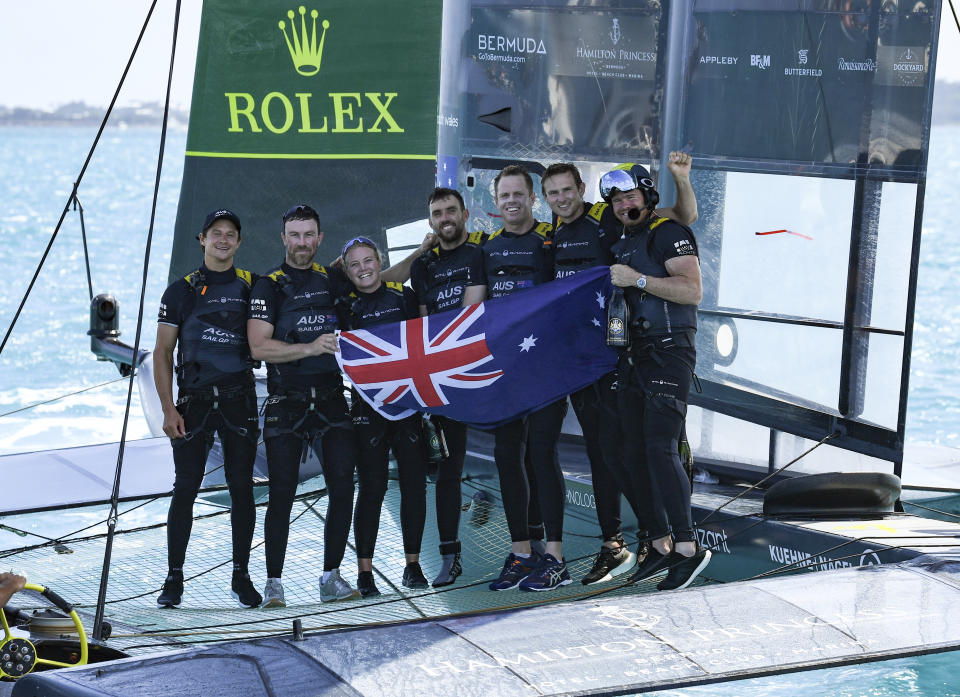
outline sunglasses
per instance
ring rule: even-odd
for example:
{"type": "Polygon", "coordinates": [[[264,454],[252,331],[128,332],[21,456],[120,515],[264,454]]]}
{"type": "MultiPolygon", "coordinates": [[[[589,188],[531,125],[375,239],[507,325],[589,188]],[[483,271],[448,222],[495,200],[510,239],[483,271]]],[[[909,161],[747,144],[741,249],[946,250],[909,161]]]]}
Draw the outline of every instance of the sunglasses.
{"type": "Polygon", "coordinates": [[[348,251],[355,246],[366,246],[372,248],[377,254],[379,259],[379,251],[375,242],[368,238],[363,236],[358,236],[348,241],[342,249],[341,257],[345,258],[348,251]]]}
{"type": "Polygon", "coordinates": [[[606,173],[601,178],[599,186],[601,197],[607,200],[616,191],[628,191],[639,188],[645,190],[654,188],[654,183],[651,178],[644,177],[639,179],[630,171],[617,169],[606,173]]]}

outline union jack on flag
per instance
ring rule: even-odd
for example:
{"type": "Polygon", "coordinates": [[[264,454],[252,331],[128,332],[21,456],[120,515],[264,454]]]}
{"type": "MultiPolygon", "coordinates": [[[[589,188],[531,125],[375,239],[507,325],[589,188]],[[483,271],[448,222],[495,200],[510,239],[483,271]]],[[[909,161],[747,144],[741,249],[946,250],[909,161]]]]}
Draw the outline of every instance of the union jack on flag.
{"type": "Polygon", "coordinates": [[[495,359],[488,348],[484,332],[471,331],[484,312],[484,304],[480,303],[459,311],[451,317],[449,313],[419,318],[399,323],[398,342],[366,330],[345,331],[340,334],[341,348],[345,344],[357,350],[347,352],[357,358],[342,358],[341,366],[353,384],[378,404],[394,404],[409,392],[420,406],[426,409],[451,404],[442,388],[478,389],[488,386],[504,375],[503,370],[478,370],[495,359]]]}
{"type": "Polygon", "coordinates": [[[340,333],[337,358],[342,370],[364,400],[387,419],[400,419],[417,411],[437,414],[481,428],[491,428],[518,419],[590,384],[614,369],[617,354],[605,344],[606,311],[605,300],[610,293],[609,270],[602,266],[472,306],[402,322],[388,323],[340,333]]]}

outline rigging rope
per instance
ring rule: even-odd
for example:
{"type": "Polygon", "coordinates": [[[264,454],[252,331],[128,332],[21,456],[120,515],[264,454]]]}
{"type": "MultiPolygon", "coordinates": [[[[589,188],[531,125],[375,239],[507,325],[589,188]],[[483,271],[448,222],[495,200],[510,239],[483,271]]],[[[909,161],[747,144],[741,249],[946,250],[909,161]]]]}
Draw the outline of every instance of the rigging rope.
{"type": "Polygon", "coordinates": [[[84,210],[76,193],[80,182],[75,182],[73,192],[73,198],[74,210],[79,210],[79,215],[85,262],[86,273],[88,284],[88,289],[89,299],[93,301],[93,291],[91,269],[86,232],[85,227],[84,210]]]}
{"type": "Polygon", "coordinates": [[[722,509],[736,501],[748,493],[756,489],[761,485],[773,477],[783,472],[804,457],[828,441],[840,435],[838,431],[826,436],[810,448],[783,466],[768,474],[768,475],[719,506],[698,522],[699,526],[703,524],[722,509]]]}
{"type": "MultiPolygon", "coordinates": [[[[76,197],[77,191],[118,98],[120,92],[145,33],[157,1],[153,0],[148,11],[147,15],[113,96],[102,120],[96,135],[71,192],[40,261],[28,286],[0,345],[1,355],[41,271],[72,203],[76,197]]],[[[166,111],[164,118],[166,122],[166,111]]]]}
{"type": "Polygon", "coordinates": [[[0,418],[8,416],[44,405],[53,403],[71,396],[75,396],[85,392],[107,386],[125,379],[125,377],[120,377],[112,380],[64,394],[45,400],[31,404],[0,414],[0,418]]]}
{"type": "MultiPolygon", "coordinates": [[[[170,97],[180,16],[181,0],[177,0],[175,7],[169,65],[157,163],[149,226],[145,248],[135,341],[133,349],[133,356],[137,356],[139,352],[150,256],[163,163],[170,107],[170,97]]],[[[117,520],[116,515],[127,430],[135,376],[137,371],[133,369],[130,373],[123,423],[111,498],[111,505],[98,600],[93,629],[93,637],[98,640],[103,640],[103,621],[114,531],[117,520]]]]}

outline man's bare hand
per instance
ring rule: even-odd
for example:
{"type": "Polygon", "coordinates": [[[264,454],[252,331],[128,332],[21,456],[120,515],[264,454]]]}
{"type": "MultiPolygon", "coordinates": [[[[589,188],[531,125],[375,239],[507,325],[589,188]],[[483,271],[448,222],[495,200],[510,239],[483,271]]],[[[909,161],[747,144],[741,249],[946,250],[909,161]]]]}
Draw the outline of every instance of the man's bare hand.
{"type": "Polygon", "coordinates": [[[620,287],[627,287],[634,286],[641,275],[628,265],[620,264],[613,264],[610,268],[611,283],[615,286],[620,287]]]}
{"type": "Polygon", "coordinates": [[[421,254],[428,251],[439,244],[439,239],[434,232],[429,232],[424,238],[420,245],[419,250],[421,254]]]}
{"type": "Polygon", "coordinates": [[[675,179],[682,177],[689,178],[692,165],[692,157],[688,154],[681,151],[671,151],[668,157],[667,167],[675,179]]]}
{"type": "Polygon", "coordinates": [[[174,409],[170,410],[164,410],[163,432],[171,439],[183,438],[186,434],[184,421],[178,410],[174,409]]]}
{"type": "Polygon", "coordinates": [[[333,333],[322,334],[308,344],[306,344],[309,348],[309,355],[315,355],[332,354],[339,351],[337,336],[333,333]]]}
{"type": "Polygon", "coordinates": [[[23,589],[26,583],[26,578],[20,575],[8,572],[2,572],[0,575],[0,607],[5,606],[8,602],[13,594],[23,589]]]}

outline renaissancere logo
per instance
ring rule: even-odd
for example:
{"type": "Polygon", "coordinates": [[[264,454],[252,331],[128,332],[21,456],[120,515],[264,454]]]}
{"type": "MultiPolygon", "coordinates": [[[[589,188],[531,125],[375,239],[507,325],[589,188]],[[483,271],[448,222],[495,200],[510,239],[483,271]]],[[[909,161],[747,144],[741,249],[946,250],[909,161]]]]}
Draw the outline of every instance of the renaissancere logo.
{"type": "Polygon", "coordinates": [[[842,57],[838,57],[838,70],[845,71],[874,72],[877,66],[875,61],[871,58],[852,60],[842,57]]]}
{"type": "Polygon", "coordinates": [[[306,19],[306,8],[301,5],[298,9],[300,17],[300,30],[299,35],[296,28],[294,10],[288,10],[287,15],[290,21],[290,32],[288,33],[286,24],[283,20],[279,21],[278,26],[284,37],[295,68],[300,75],[307,76],[314,76],[320,71],[323,50],[326,33],[331,23],[326,19],[322,20],[322,30],[318,43],[317,34],[317,19],[320,13],[315,9],[310,11],[312,25],[309,34],[306,19]]]}

